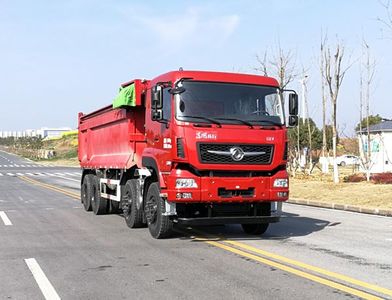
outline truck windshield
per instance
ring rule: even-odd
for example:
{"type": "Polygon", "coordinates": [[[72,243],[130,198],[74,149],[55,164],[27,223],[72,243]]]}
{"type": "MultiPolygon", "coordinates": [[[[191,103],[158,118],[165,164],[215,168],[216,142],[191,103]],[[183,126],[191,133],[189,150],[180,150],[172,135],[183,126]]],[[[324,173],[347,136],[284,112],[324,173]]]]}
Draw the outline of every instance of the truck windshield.
{"type": "Polygon", "coordinates": [[[244,125],[255,124],[282,125],[284,120],[281,102],[278,90],[276,87],[230,83],[205,82],[193,81],[183,81],[182,86],[186,91],[176,96],[176,117],[178,120],[202,123],[214,123],[217,121],[223,124],[240,124],[244,125]]]}

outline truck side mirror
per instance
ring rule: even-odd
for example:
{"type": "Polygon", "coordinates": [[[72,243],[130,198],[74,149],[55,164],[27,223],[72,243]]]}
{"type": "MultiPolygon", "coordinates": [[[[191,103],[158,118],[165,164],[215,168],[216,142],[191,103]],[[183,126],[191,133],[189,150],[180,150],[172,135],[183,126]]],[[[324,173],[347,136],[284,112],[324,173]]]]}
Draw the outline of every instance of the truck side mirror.
{"type": "Polygon", "coordinates": [[[288,119],[289,127],[294,127],[298,125],[298,116],[294,115],[290,115],[288,119]]]}
{"type": "Polygon", "coordinates": [[[162,96],[162,90],[161,86],[157,85],[155,86],[154,86],[152,90],[151,99],[152,109],[162,109],[163,105],[162,96]]]}
{"type": "Polygon", "coordinates": [[[163,118],[163,114],[162,109],[152,109],[151,114],[151,119],[154,121],[161,121],[163,118]]]}
{"type": "Polygon", "coordinates": [[[292,94],[289,94],[289,115],[292,116],[297,116],[298,114],[298,95],[294,93],[290,93],[292,94]]]}

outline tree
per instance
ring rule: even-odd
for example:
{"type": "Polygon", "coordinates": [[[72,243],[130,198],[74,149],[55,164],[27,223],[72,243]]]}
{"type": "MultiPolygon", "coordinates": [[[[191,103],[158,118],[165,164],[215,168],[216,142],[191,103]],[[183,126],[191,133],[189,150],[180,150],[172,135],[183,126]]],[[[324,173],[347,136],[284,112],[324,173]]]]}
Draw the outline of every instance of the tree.
{"type": "Polygon", "coordinates": [[[275,54],[268,56],[267,50],[265,51],[263,56],[256,55],[256,59],[259,65],[254,70],[261,72],[265,76],[271,76],[277,78],[279,85],[280,89],[284,89],[296,78],[295,71],[295,62],[292,50],[284,51],[279,44],[275,54]]]}
{"type": "Polygon", "coordinates": [[[334,50],[333,51],[334,54],[331,54],[331,50],[329,46],[324,49],[324,62],[325,78],[329,92],[329,97],[331,102],[332,128],[332,138],[333,158],[334,162],[333,166],[334,172],[334,182],[337,183],[339,182],[339,178],[338,169],[336,162],[337,131],[337,107],[339,92],[344,78],[347,71],[351,65],[343,69],[344,47],[342,43],[338,41],[334,50]]]}
{"type": "Polygon", "coordinates": [[[369,115],[368,120],[367,122],[367,119],[368,118],[364,117],[362,118],[361,122],[358,123],[355,128],[355,131],[360,131],[361,129],[363,130],[367,128],[367,123],[369,124],[369,126],[375,125],[381,123],[383,119],[379,114],[375,115],[369,115]]]}
{"type": "Polygon", "coordinates": [[[322,133],[311,118],[308,118],[304,120],[301,117],[299,120],[298,127],[298,131],[297,128],[289,128],[288,132],[288,136],[290,147],[296,147],[297,139],[299,140],[299,144],[300,150],[309,147],[309,135],[308,131],[310,127],[311,133],[311,138],[313,145],[313,149],[320,150],[322,145],[322,133]],[[299,131],[299,135],[298,134],[299,131]]]}
{"type": "MultiPolygon", "coordinates": [[[[325,130],[322,130],[322,135],[326,137],[326,143],[325,148],[326,152],[328,152],[333,149],[333,142],[332,144],[333,138],[333,130],[332,125],[326,125],[325,128],[325,130]]],[[[337,134],[336,138],[336,142],[339,143],[339,135],[337,134]]]]}
{"type": "Polygon", "coordinates": [[[391,1],[389,0],[384,1],[386,0],[381,1],[381,0],[379,2],[383,7],[385,12],[385,16],[382,18],[378,17],[377,19],[383,26],[387,30],[389,35],[391,35],[392,31],[392,12],[391,1]]]}
{"type": "MultiPolygon", "coordinates": [[[[321,34],[322,38],[321,37],[320,48],[320,67],[321,83],[322,105],[322,151],[321,155],[325,158],[327,153],[327,140],[326,129],[327,123],[326,125],[327,104],[327,99],[325,91],[326,83],[325,73],[324,66],[325,68],[324,59],[324,51],[327,38],[326,34],[325,37],[322,32],[321,34]]],[[[324,173],[328,173],[328,161],[329,160],[325,159],[322,162],[322,172],[324,173]]]]}

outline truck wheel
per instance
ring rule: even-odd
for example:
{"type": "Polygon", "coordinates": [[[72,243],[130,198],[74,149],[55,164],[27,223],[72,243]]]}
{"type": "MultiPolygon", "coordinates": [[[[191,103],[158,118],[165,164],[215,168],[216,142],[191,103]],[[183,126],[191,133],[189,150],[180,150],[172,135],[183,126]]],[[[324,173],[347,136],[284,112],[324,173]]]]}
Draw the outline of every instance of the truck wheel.
{"type": "Polygon", "coordinates": [[[87,174],[83,179],[83,181],[81,187],[81,201],[85,210],[86,211],[90,211],[92,210],[91,203],[92,188],[91,175],[87,174]]]}
{"type": "Polygon", "coordinates": [[[120,202],[112,200],[111,199],[109,205],[110,205],[108,213],[111,214],[117,214],[121,212],[120,207],[120,202]]]}
{"type": "Polygon", "coordinates": [[[260,224],[241,224],[242,228],[245,233],[255,235],[259,235],[264,234],[267,230],[269,226],[269,223],[264,223],[260,224]]]}
{"type": "Polygon", "coordinates": [[[91,201],[92,209],[95,215],[101,215],[106,213],[107,212],[107,208],[108,202],[107,200],[101,197],[99,185],[99,179],[95,174],[92,178],[92,194],[91,201]]]}
{"type": "Polygon", "coordinates": [[[137,209],[136,200],[137,202],[137,195],[136,190],[137,186],[136,184],[136,180],[132,179],[127,181],[123,189],[122,207],[124,215],[125,220],[128,227],[133,228],[139,228],[144,226],[143,219],[143,209],[137,209]]]}
{"type": "Polygon", "coordinates": [[[160,190],[158,186],[158,183],[154,182],[149,186],[146,199],[145,208],[145,212],[150,233],[155,239],[165,238],[169,237],[172,233],[173,223],[168,216],[161,215],[165,212],[164,201],[160,196],[160,190]]]}

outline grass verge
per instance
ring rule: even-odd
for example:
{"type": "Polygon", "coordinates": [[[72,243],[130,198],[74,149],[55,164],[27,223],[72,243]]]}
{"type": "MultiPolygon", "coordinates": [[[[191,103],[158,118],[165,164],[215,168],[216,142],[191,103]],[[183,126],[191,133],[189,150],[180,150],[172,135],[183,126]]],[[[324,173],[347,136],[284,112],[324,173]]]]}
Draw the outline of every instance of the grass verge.
{"type": "Polygon", "coordinates": [[[392,209],[392,200],[390,196],[392,193],[392,184],[377,184],[365,182],[351,183],[343,183],[335,184],[329,181],[314,180],[310,178],[304,179],[290,178],[290,198],[316,201],[321,202],[341,204],[360,206],[368,208],[375,208],[392,209]]]}

